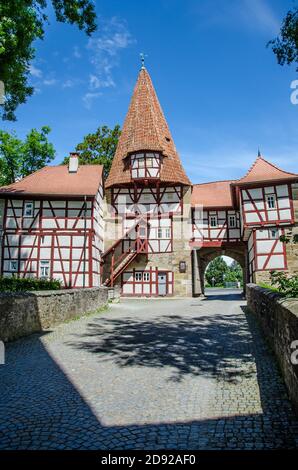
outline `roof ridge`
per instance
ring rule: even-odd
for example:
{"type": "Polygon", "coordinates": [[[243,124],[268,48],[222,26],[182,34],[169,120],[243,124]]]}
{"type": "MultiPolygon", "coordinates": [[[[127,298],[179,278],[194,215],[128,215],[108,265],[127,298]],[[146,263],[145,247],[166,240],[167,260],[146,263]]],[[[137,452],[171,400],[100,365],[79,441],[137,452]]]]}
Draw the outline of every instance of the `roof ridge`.
{"type": "Polygon", "coordinates": [[[295,175],[296,177],[296,174],[282,169],[275,164],[271,162],[270,162],[267,160],[262,156],[258,157],[258,158],[263,160],[265,162],[273,167],[279,171],[284,172],[282,173],[286,173],[290,175],[295,175]]]}
{"type": "Polygon", "coordinates": [[[232,180],[228,179],[230,180],[219,180],[207,182],[199,183],[193,183],[192,186],[198,186],[210,184],[225,182],[229,182],[231,183],[235,181],[236,181],[238,180],[230,179],[232,180]]]}

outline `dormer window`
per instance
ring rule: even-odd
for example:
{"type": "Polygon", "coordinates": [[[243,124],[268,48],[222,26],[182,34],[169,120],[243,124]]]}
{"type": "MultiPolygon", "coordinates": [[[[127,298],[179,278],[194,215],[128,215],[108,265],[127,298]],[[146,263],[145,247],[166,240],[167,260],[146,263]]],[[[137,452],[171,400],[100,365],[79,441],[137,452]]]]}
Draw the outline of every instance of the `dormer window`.
{"type": "Polygon", "coordinates": [[[131,166],[131,177],[134,179],[155,179],[160,177],[160,173],[161,157],[158,153],[147,152],[142,153],[132,154],[130,158],[131,158],[130,162],[131,166]]]}

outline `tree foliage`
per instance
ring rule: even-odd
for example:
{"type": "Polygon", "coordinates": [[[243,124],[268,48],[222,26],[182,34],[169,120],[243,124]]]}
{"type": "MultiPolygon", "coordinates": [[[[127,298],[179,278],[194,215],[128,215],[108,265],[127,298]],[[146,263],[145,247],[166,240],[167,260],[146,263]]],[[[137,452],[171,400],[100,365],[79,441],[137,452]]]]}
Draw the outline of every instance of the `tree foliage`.
{"type": "MultiPolygon", "coordinates": [[[[0,80],[4,83],[5,89],[5,103],[0,107],[2,118],[8,120],[16,120],[15,112],[18,105],[24,103],[28,97],[32,95],[34,90],[28,83],[28,79],[30,70],[30,63],[35,56],[35,49],[32,44],[35,40],[44,38],[44,25],[48,22],[48,18],[45,12],[49,2],[45,0],[9,0],[0,2],[0,80]]],[[[94,3],[90,0],[50,0],[54,9],[57,21],[75,24],[89,35],[96,29],[94,3]]]]}
{"type": "MultiPolygon", "coordinates": [[[[298,64],[298,6],[287,12],[286,16],[283,21],[280,32],[279,36],[274,39],[268,42],[268,46],[272,47],[273,52],[276,56],[277,60],[280,65],[289,65],[293,63],[298,64]]],[[[298,72],[298,66],[297,69],[298,72]]]]}
{"type": "Polygon", "coordinates": [[[48,135],[51,129],[47,126],[43,126],[40,131],[33,129],[28,133],[24,141],[18,139],[15,133],[10,133],[0,130],[0,185],[5,185],[10,184],[23,177],[28,175],[50,163],[54,159],[55,153],[53,144],[48,141],[48,135]]]}
{"type": "MultiPolygon", "coordinates": [[[[119,138],[121,133],[120,126],[116,125],[112,130],[107,126],[98,127],[95,133],[86,135],[81,143],[76,146],[76,150],[80,151],[79,162],[81,164],[102,164],[104,167],[104,176],[107,177],[111,167],[112,161],[114,157],[119,138]]],[[[65,157],[63,164],[68,164],[69,157],[65,157]]]]}
{"type": "Polygon", "coordinates": [[[297,298],[298,296],[298,275],[296,275],[290,276],[283,272],[273,271],[270,273],[271,279],[271,283],[272,285],[277,287],[279,293],[283,296],[293,298],[297,298]]]}
{"type": "Polygon", "coordinates": [[[242,269],[238,262],[235,261],[229,266],[222,257],[218,257],[211,261],[208,266],[205,275],[208,285],[218,287],[223,286],[227,282],[243,282],[243,274],[242,269]]]}

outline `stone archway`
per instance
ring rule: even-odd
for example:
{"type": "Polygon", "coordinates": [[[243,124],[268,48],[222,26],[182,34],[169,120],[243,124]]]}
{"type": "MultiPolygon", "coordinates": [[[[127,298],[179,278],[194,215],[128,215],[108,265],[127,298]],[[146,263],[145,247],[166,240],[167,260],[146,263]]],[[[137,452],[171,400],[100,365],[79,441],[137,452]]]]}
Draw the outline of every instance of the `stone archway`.
{"type": "Polygon", "coordinates": [[[230,257],[239,263],[243,271],[243,277],[244,293],[245,291],[245,287],[248,280],[248,272],[246,250],[245,244],[240,246],[226,248],[216,247],[206,247],[197,249],[193,249],[192,253],[193,281],[193,296],[196,297],[204,294],[204,278],[206,269],[209,263],[214,259],[220,256],[224,255],[230,257]]]}

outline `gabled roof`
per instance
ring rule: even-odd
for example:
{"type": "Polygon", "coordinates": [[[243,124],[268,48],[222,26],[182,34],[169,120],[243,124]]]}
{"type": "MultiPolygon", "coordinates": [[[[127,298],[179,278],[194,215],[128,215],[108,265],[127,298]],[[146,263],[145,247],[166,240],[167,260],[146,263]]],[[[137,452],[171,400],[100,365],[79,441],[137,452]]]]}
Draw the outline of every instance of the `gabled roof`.
{"type": "Polygon", "coordinates": [[[289,180],[293,180],[298,179],[298,175],[293,173],[287,172],[279,168],[273,164],[264,159],[262,156],[258,156],[258,157],[252,166],[244,177],[234,182],[235,185],[241,185],[252,184],[260,182],[264,182],[289,180]]]}
{"type": "Polygon", "coordinates": [[[124,160],[129,154],[140,151],[153,151],[160,152],[164,156],[161,171],[160,180],[164,182],[182,183],[187,185],[191,184],[183,169],[179,156],[177,152],[168,126],[156,94],[150,77],[146,69],[142,68],[138,77],[131,100],[128,112],[125,119],[122,131],[110,172],[106,182],[106,187],[118,184],[128,183],[132,182],[129,168],[125,168],[124,160]]]}
{"type": "Polygon", "coordinates": [[[76,173],[69,173],[67,164],[59,166],[49,166],[37,171],[17,182],[7,186],[0,187],[0,198],[6,196],[56,196],[67,197],[90,196],[95,196],[102,181],[103,165],[80,165],[76,173]]]}
{"type": "Polygon", "coordinates": [[[220,181],[208,183],[197,184],[193,185],[193,189],[191,197],[191,204],[193,207],[197,205],[201,205],[205,208],[231,208],[233,207],[231,187],[231,183],[233,183],[233,180],[229,180],[225,181],[220,181]]]}

